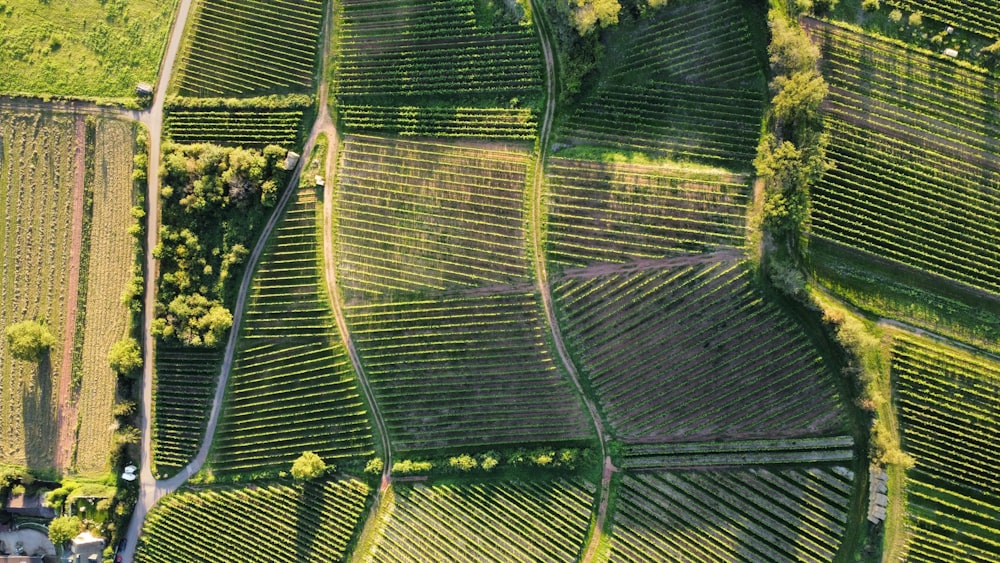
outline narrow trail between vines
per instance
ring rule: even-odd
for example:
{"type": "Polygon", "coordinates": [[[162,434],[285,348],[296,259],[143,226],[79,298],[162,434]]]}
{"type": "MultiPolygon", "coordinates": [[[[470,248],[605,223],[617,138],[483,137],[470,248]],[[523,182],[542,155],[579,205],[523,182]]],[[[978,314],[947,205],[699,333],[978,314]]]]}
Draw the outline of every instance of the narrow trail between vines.
{"type": "Polygon", "coordinates": [[[531,0],[533,17],[542,49],[545,67],[546,101],[540,128],[537,160],[533,169],[530,223],[536,282],[550,330],[553,343],[561,362],[590,414],[600,445],[603,471],[596,495],[599,499],[597,504],[595,522],[581,561],[585,563],[592,561],[602,537],[609,502],[611,474],[616,470],[608,453],[606,433],[598,409],[581,384],[579,374],[566,348],[553,307],[542,241],[542,217],[544,170],[556,104],[556,87],[555,64],[550,30],[545,13],[537,0],[531,0]]]}

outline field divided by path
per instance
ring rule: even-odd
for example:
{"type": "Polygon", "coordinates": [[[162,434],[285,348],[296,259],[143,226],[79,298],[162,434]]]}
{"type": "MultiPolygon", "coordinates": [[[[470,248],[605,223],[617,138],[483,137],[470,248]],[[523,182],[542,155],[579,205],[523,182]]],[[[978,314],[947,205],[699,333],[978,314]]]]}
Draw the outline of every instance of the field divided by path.
{"type": "Polygon", "coordinates": [[[321,273],[317,220],[317,200],[315,190],[302,188],[278,225],[254,275],[224,409],[214,446],[212,468],[219,474],[287,471],[302,451],[312,451],[329,463],[366,458],[375,452],[368,418],[352,365],[337,334],[321,273]]]}
{"type": "Polygon", "coordinates": [[[895,332],[892,355],[892,375],[900,417],[904,449],[917,460],[915,468],[909,472],[907,488],[909,526],[913,534],[909,546],[909,558],[913,561],[993,561],[1000,550],[1000,534],[995,526],[1000,516],[1000,456],[995,449],[1000,437],[997,415],[1000,410],[1000,363],[902,332],[895,332]]]}
{"type": "Polygon", "coordinates": [[[598,162],[553,158],[547,162],[546,173],[548,198],[546,231],[548,260],[556,266],[571,267],[597,262],[623,262],[637,259],[662,258],[674,255],[705,252],[724,247],[740,247],[745,243],[747,210],[750,188],[744,177],[717,170],[698,170],[649,165],[598,162]]]}
{"type": "Polygon", "coordinates": [[[532,100],[540,96],[542,83],[541,58],[537,38],[530,26],[500,20],[480,11],[496,9],[475,0],[443,0],[432,2],[417,0],[345,0],[338,11],[338,59],[333,88],[346,130],[395,134],[452,137],[532,138],[538,123],[530,108],[532,100]]]}
{"type": "Polygon", "coordinates": [[[13,359],[8,351],[6,338],[0,335],[0,460],[6,463],[36,467],[53,467],[56,435],[56,396],[66,337],[64,333],[69,276],[72,200],[77,148],[83,155],[82,139],[76,139],[73,117],[5,112],[0,117],[0,215],[0,329],[25,320],[35,319],[44,320],[58,342],[42,365],[13,359]]]}
{"type": "Polygon", "coordinates": [[[1000,150],[1000,123],[996,118],[1000,102],[998,81],[938,58],[848,30],[811,22],[809,28],[824,52],[824,72],[832,89],[826,104],[830,146],[827,153],[836,163],[812,192],[812,236],[866,252],[1000,295],[1000,165],[995,157],[1000,150]]]}
{"type": "Polygon", "coordinates": [[[325,482],[311,482],[305,485],[267,484],[244,487],[209,488],[177,493],[164,498],[147,516],[135,560],[141,563],[176,563],[182,561],[202,561],[208,563],[233,563],[251,561],[290,563],[302,561],[342,561],[346,556],[346,548],[358,530],[371,489],[357,479],[325,482]]]}
{"type": "Polygon", "coordinates": [[[129,314],[120,297],[131,277],[135,254],[134,239],[128,231],[135,221],[131,214],[133,202],[133,133],[131,124],[114,120],[100,120],[96,126],[92,196],[93,200],[84,331],[81,364],[81,382],[77,402],[80,423],[77,433],[77,466],[80,471],[100,473],[107,468],[115,421],[112,412],[117,384],[117,377],[108,364],[108,352],[115,342],[127,335],[129,314]]]}
{"type": "Polygon", "coordinates": [[[378,513],[368,545],[360,545],[360,561],[578,561],[588,529],[595,486],[582,480],[558,480],[550,482],[526,482],[423,486],[395,485],[378,513]]]}
{"type": "Polygon", "coordinates": [[[611,539],[610,560],[636,562],[677,560],[690,561],[805,561],[820,563],[834,560],[848,524],[848,509],[854,475],[848,468],[834,467],[778,470],[760,468],[723,472],[674,472],[628,473],[621,479],[611,539]]]}
{"type": "Polygon", "coordinates": [[[615,434],[624,440],[663,441],[758,437],[793,437],[837,432],[845,425],[829,370],[802,328],[756,289],[750,273],[738,262],[718,261],[693,266],[561,279],[553,283],[553,295],[565,339],[615,434]]]}
{"type": "Polygon", "coordinates": [[[347,301],[357,297],[385,299],[393,296],[524,282],[528,280],[530,266],[525,254],[524,192],[530,160],[526,147],[448,142],[414,142],[381,137],[347,136],[342,146],[338,180],[337,224],[339,284],[347,301]]]}
{"type": "Polygon", "coordinates": [[[590,431],[581,407],[548,348],[540,301],[534,293],[516,292],[473,296],[459,296],[345,307],[345,314],[392,439],[394,449],[403,452],[442,448],[520,447],[527,444],[585,439],[590,431]]]}
{"type": "Polygon", "coordinates": [[[766,93],[761,57],[752,35],[746,7],[736,0],[715,0],[707,2],[685,2],[659,10],[609,47],[610,60],[603,64],[609,69],[597,88],[582,99],[573,113],[557,132],[556,139],[560,143],[592,145],[626,151],[642,151],[669,158],[747,167],[754,157],[766,93]]]}
{"type": "Polygon", "coordinates": [[[308,90],[315,70],[318,39],[326,0],[198,0],[187,33],[187,46],[178,59],[172,91],[185,96],[245,96],[308,90]]]}

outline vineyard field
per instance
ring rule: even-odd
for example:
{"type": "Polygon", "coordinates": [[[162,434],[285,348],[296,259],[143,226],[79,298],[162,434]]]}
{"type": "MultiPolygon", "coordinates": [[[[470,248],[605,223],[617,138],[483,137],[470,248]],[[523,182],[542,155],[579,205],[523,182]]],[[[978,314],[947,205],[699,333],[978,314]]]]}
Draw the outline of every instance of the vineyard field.
{"type": "Polygon", "coordinates": [[[264,561],[276,563],[291,563],[301,561],[345,561],[347,548],[359,529],[370,491],[368,486],[356,479],[292,486],[281,484],[261,485],[243,488],[212,488],[178,493],[165,497],[148,515],[136,553],[136,561],[142,563],[175,563],[181,561],[202,561],[208,563],[240,563],[248,561],[264,561]]]}
{"type": "Polygon", "coordinates": [[[187,30],[187,47],[178,58],[172,91],[182,96],[249,96],[307,90],[312,83],[315,69],[320,32],[325,6],[325,0],[198,0],[192,12],[192,18],[187,30]]]}
{"type": "Polygon", "coordinates": [[[938,21],[988,37],[996,39],[1000,37],[1000,13],[988,3],[972,0],[888,0],[889,4],[911,12],[919,12],[938,21]]]}
{"type": "Polygon", "coordinates": [[[996,448],[1000,435],[1000,422],[996,419],[1000,408],[1000,363],[902,332],[894,334],[892,373],[902,428],[903,447],[917,462],[908,476],[908,513],[911,532],[909,555],[911,561],[994,561],[1000,545],[1000,533],[996,526],[1000,513],[1000,478],[996,470],[1000,463],[996,448]]]}
{"type": "Polygon", "coordinates": [[[760,26],[762,22],[750,22],[747,7],[735,0],[715,0],[708,2],[687,2],[663,8],[628,32],[621,29],[609,45],[609,59],[600,65],[606,69],[599,86],[582,98],[576,109],[557,132],[558,143],[591,145],[616,150],[645,152],[678,160],[720,164],[745,169],[754,157],[766,95],[762,50],[755,46],[750,26],[760,26]]]}
{"type": "Polygon", "coordinates": [[[676,254],[706,252],[724,247],[742,247],[746,238],[746,220],[749,201],[749,185],[744,177],[714,170],[702,172],[677,168],[617,163],[607,163],[551,158],[547,166],[548,196],[547,247],[549,260],[557,266],[581,266],[595,262],[623,262],[638,259],[662,258],[676,254]]]}
{"type": "Polygon", "coordinates": [[[165,135],[174,142],[182,144],[212,143],[222,145],[261,149],[268,145],[275,145],[290,149],[297,144],[303,117],[303,108],[294,106],[273,109],[252,107],[240,108],[213,107],[192,109],[167,107],[165,112],[164,129],[165,135]]]}
{"type": "Polygon", "coordinates": [[[344,313],[392,439],[394,453],[448,448],[483,448],[586,439],[590,431],[581,406],[547,347],[540,301],[535,294],[514,292],[477,296],[460,296],[405,302],[347,306],[344,313]]]}
{"type": "Polygon", "coordinates": [[[466,143],[441,143],[406,141],[379,137],[349,136],[341,146],[336,234],[339,243],[338,270],[342,292],[348,302],[355,298],[389,298],[451,289],[509,284],[529,281],[529,263],[525,255],[525,189],[530,162],[526,148],[485,146],[466,143]]]}
{"type": "Polygon", "coordinates": [[[848,469],[834,465],[828,468],[790,469],[755,469],[726,472],[677,472],[629,473],[622,478],[611,537],[610,560],[637,562],[676,560],[723,561],[834,561],[848,524],[848,508],[854,474],[848,469]]]}
{"type": "Polygon", "coordinates": [[[92,218],[82,361],[82,377],[77,403],[80,421],[77,437],[77,466],[80,471],[98,473],[106,471],[115,421],[112,412],[118,378],[108,365],[108,353],[113,344],[127,334],[130,313],[119,297],[132,276],[131,265],[135,256],[134,240],[128,231],[134,220],[131,214],[133,202],[133,134],[131,125],[122,121],[100,120],[96,127],[92,218]]]}
{"type": "Polygon", "coordinates": [[[475,484],[471,485],[396,486],[377,514],[370,544],[361,546],[360,561],[577,561],[588,529],[595,486],[583,480],[559,480],[551,482],[475,484]]]}
{"type": "Polygon", "coordinates": [[[301,188],[275,231],[254,275],[220,427],[215,441],[212,466],[217,474],[273,472],[286,471],[303,451],[312,451],[329,463],[369,457],[375,452],[370,427],[352,366],[337,332],[327,298],[319,260],[316,192],[312,189],[301,188]]]}
{"type": "Polygon", "coordinates": [[[695,468],[748,465],[811,464],[837,462],[850,462],[854,457],[854,439],[850,436],[833,436],[829,437],[768,440],[764,439],[715,442],[634,443],[625,445],[623,453],[625,459],[623,465],[626,469],[660,469],[695,468]]]}
{"type": "Polygon", "coordinates": [[[627,441],[687,441],[737,437],[743,439],[811,436],[840,431],[844,425],[830,371],[801,327],[762,295],[743,266],[738,262],[716,261],[692,266],[587,276],[585,270],[554,282],[553,295],[564,337],[579,367],[594,392],[614,434],[627,441]]]}
{"type": "Polygon", "coordinates": [[[82,120],[57,115],[2,112],[0,120],[0,249],[0,329],[25,320],[38,319],[45,321],[57,342],[40,365],[14,359],[10,354],[6,337],[0,337],[0,438],[0,462],[44,468],[54,466],[54,445],[58,435],[56,403],[60,372],[64,367],[64,346],[72,346],[72,334],[66,335],[67,298],[72,281],[70,277],[73,201],[73,194],[77,189],[82,199],[84,163],[84,129],[82,120]]]}
{"type": "Polygon", "coordinates": [[[827,122],[831,140],[828,153],[836,165],[813,190],[812,236],[931,272],[946,279],[1000,295],[1000,166],[994,156],[1000,148],[1000,125],[993,116],[1000,101],[996,80],[936,58],[846,30],[813,22],[810,26],[814,37],[823,47],[826,74],[831,86],[827,107],[827,122]]]}
{"type": "Polygon", "coordinates": [[[210,407],[214,394],[221,359],[219,351],[214,349],[194,349],[175,344],[158,341],[156,345],[156,359],[154,385],[152,451],[155,468],[154,474],[171,475],[188,463],[198,451],[203,437],[210,407]]]}
{"type": "Polygon", "coordinates": [[[471,0],[443,0],[429,3],[418,0],[345,0],[338,12],[338,61],[333,86],[345,128],[352,132],[459,137],[533,138],[536,122],[533,107],[541,95],[542,78],[540,46],[531,27],[501,17],[482,24],[477,17],[487,3],[471,0]]]}

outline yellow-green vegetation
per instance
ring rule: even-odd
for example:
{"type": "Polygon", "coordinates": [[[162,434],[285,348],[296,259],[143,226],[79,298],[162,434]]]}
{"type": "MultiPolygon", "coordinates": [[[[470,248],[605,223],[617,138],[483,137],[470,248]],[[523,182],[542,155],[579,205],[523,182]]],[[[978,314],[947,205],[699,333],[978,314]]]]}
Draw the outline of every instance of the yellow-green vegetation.
{"type": "Polygon", "coordinates": [[[82,122],[75,124],[73,118],[43,114],[25,114],[8,112],[0,115],[0,329],[22,321],[35,319],[45,322],[58,341],[38,364],[12,358],[5,338],[0,339],[0,387],[3,391],[0,403],[0,462],[37,468],[53,466],[57,428],[56,403],[59,371],[62,366],[67,293],[70,282],[70,254],[74,174],[81,163],[82,122]]]}
{"type": "Polygon", "coordinates": [[[0,92],[95,97],[131,97],[137,82],[155,82],[161,57],[177,0],[2,0],[0,4],[0,92]]]}
{"type": "Polygon", "coordinates": [[[112,407],[115,397],[116,375],[109,364],[108,355],[113,345],[125,336],[128,329],[128,310],[119,297],[132,275],[130,265],[134,254],[133,239],[127,230],[134,221],[131,214],[132,204],[133,135],[131,126],[123,121],[105,120],[97,124],[95,145],[92,223],[89,266],[87,276],[86,320],[82,360],[82,380],[77,403],[80,422],[77,439],[77,468],[84,472],[99,472],[106,469],[114,422],[112,407]]]}

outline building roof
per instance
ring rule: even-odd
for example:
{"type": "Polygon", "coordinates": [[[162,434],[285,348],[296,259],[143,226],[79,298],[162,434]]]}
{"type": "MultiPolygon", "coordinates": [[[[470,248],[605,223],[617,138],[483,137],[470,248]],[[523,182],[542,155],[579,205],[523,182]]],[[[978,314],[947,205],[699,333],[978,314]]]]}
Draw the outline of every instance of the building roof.
{"type": "Polygon", "coordinates": [[[43,505],[43,499],[40,494],[30,495],[22,493],[20,494],[12,494],[5,508],[10,513],[15,515],[50,519],[55,517],[55,513],[54,509],[43,505]]]}

